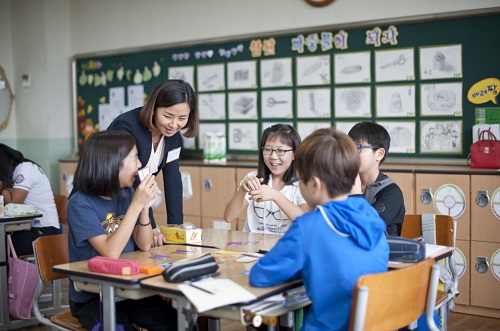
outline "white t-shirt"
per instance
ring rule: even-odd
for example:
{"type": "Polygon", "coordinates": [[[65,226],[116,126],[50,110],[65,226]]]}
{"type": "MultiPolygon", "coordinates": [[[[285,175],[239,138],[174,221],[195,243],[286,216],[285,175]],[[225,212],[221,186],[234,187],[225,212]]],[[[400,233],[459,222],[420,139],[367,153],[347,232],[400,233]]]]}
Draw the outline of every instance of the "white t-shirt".
{"type": "MultiPolygon", "coordinates": [[[[245,198],[249,204],[247,210],[247,215],[243,231],[248,232],[282,234],[286,232],[291,224],[290,220],[284,212],[272,201],[256,202],[249,199],[249,194],[247,193],[245,198]]],[[[300,192],[298,181],[297,181],[292,184],[284,186],[280,191],[286,198],[298,206],[302,204],[306,203],[300,192]]],[[[271,173],[267,184],[272,188],[272,175],[271,173]]],[[[246,175],[249,176],[256,176],[258,172],[252,171],[246,175]]]]}
{"type": "Polygon", "coordinates": [[[14,183],[13,188],[29,191],[23,203],[36,207],[39,213],[43,214],[43,216],[33,220],[32,227],[47,227],[51,226],[60,229],[58,216],[53,193],[49,180],[40,167],[31,162],[23,162],[14,169],[13,178],[14,183]]]}

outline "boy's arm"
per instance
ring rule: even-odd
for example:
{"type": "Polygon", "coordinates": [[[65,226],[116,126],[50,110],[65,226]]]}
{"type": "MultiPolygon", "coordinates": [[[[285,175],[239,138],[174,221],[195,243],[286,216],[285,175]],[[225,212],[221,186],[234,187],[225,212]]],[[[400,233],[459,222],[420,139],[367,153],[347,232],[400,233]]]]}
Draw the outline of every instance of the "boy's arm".
{"type": "Polygon", "coordinates": [[[294,222],[285,234],[270,251],[265,254],[252,268],[250,272],[249,281],[251,286],[261,287],[272,286],[288,281],[301,278],[303,266],[303,246],[300,233],[300,228],[298,224],[294,222]]]}

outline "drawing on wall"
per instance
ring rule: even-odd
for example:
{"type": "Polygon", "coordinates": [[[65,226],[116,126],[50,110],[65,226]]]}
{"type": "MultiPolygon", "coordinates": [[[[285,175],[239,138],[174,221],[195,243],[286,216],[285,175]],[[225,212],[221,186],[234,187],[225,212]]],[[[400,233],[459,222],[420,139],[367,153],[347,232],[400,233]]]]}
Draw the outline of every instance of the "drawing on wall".
{"type": "Polygon", "coordinates": [[[415,116],[415,85],[395,85],[393,86],[376,86],[376,117],[411,117],[415,116]]]}
{"type": "Polygon", "coordinates": [[[258,124],[255,122],[239,122],[237,123],[229,123],[229,149],[238,150],[258,150],[259,145],[258,142],[258,124]]]}
{"type": "Polygon", "coordinates": [[[414,61],[414,48],[404,48],[400,49],[388,50],[375,51],[375,72],[376,82],[395,81],[402,81],[415,80],[414,61]]]}
{"type": "Polygon", "coordinates": [[[421,121],[420,133],[421,153],[462,153],[462,121],[421,121]]]}
{"type": "Polygon", "coordinates": [[[201,65],[197,67],[197,76],[198,90],[199,92],[210,91],[225,90],[225,77],[224,64],[214,64],[212,65],[201,65]]]}
{"type": "Polygon", "coordinates": [[[304,139],[310,134],[316,130],[322,128],[326,128],[331,127],[331,122],[327,121],[329,122],[297,122],[297,131],[299,134],[302,140],[304,139]]]}
{"type": "Polygon", "coordinates": [[[322,118],[331,117],[331,96],[330,89],[297,89],[297,118],[322,118]]]}
{"type": "Polygon", "coordinates": [[[221,132],[225,133],[226,127],[225,123],[210,123],[208,124],[204,123],[200,123],[199,128],[198,141],[198,145],[201,150],[205,146],[206,134],[209,132],[221,132]]]}
{"type": "Polygon", "coordinates": [[[227,79],[228,89],[242,89],[257,88],[256,73],[256,61],[240,61],[238,62],[229,62],[227,65],[227,79]]]}
{"type": "Polygon", "coordinates": [[[263,131],[268,128],[276,124],[288,124],[292,126],[294,126],[293,122],[281,121],[272,122],[270,121],[264,121],[266,122],[262,122],[261,131],[259,137],[262,137],[263,131]]]}
{"type": "Polygon", "coordinates": [[[260,63],[260,72],[261,82],[260,80],[261,87],[280,87],[291,86],[293,85],[292,78],[292,62],[291,58],[283,58],[279,59],[261,60],[260,63]]]}
{"type": "Polygon", "coordinates": [[[370,103],[371,95],[371,91],[370,87],[355,87],[351,88],[335,88],[335,118],[350,117],[367,117],[371,116],[371,108],[370,103]]]}
{"type": "Polygon", "coordinates": [[[377,121],[377,123],[383,126],[389,133],[391,140],[389,151],[389,154],[394,153],[416,153],[416,121],[377,121]]]}
{"type": "Polygon", "coordinates": [[[168,79],[178,79],[183,80],[190,84],[194,91],[196,88],[194,84],[194,66],[185,66],[183,67],[169,67],[168,70],[168,79]]]}
{"type": "Polygon", "coordinates": [[[298,86],[315,85],[325,85],[330,84],[331,79],[330,78],[331,69],[330,62],[330,56],[326,55],[322,56],[305,56],[296,58],[296,66],[297,84],[298,86]]]}
{"type": "Polygon", "coordinates": [[[334,54],[334,78],[335,84],[354,83],[367,83],[371,82],[370,57],[370,52],[355,52],[351,53],[346,53],[334,54]]]}
{"type": "Polygon", "coordinates": [[[226,118],[226,99],[224,93],[215,93],[203,94],[199,93],[197,97],[198,98],[198,102],[199,120],[220,120],[226,118]]]}
{"type": "Polygon", "coordinates": [[[228,93],[228,106],[229,111],[228,113],[230,119],[257,119],[257,92],[243,92],[241,93],[228,93]]]}
{"type": "Polygon", "coordinates": [[[420,103],[421,107],[421,115],[426,116],[439,116],[443,115],[456,116],[462,116],[463,111],[462,106],[462,82],[458,83],[423,84],[421,84],[421,99],[420,103]]]}
{"type": "Polygon", "coordinates": [[[192,137],[190,138],[186,137],[183,135],[187,130],[188,129],[183,129],[181,130],[182,144],[182,148],[185,149],[193,150],[196,149],[196,137],[192,137]]]}
{"type": "Polygon", "coordinates": [[[292,90],[270,90],[266,91],[261,91],[261,113],[262,118],[293,118],[293,97],[292,90]]]}
{"type": "Polygon", "coordinates": [[[420,75],[421,79],[459,78],[462,78],[462,45],[459,44],[455,45],[435,47],[419,47],[420,55],[420,75]]]}
{"type": "Polygon", "coordinates": [[[348,133],[354,125],[358,123],[359,122],[338,121],[334,121],[334,127],[335,129],[343,132],[346,134],[348,134],[348,133]]]}

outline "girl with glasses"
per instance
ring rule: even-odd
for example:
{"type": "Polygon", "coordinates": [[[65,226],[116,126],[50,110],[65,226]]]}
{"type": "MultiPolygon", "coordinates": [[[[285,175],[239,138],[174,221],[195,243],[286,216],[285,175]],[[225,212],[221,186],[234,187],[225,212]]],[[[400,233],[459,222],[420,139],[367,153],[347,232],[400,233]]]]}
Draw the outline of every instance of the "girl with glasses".
{"type": "Polygon", "coordinates": [[[299,134],[290,124],[276,124],[264,130],[261,142],[258,161],[258,170],[250,172],[243,179],[234,195],[227,204],[224,215],[226,222],[234,222],[244,209],[248,210],[243,231],[252,232],[284,234],[294,219],[310,210],[299,189],[298,180],[294,175],[294,153],[301,141],[299,134]]]}

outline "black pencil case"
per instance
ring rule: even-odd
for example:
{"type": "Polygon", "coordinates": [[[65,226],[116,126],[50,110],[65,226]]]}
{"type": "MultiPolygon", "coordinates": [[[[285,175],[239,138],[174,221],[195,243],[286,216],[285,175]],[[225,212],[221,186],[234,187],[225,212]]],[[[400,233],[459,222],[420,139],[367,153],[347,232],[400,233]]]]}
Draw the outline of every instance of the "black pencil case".
{"type": "Polygon", "coordinates": [[[162,274],[165,281],[172,283],[181,282],[185,281],[202,276],[210,274],[215,272],[219,267],[214,257],[210,253],[205,255],[194,259],[189,260],[174,262],[164,270],[162,274]]]}
{"type": "Polygon", "coordinates": [[[389,261],[400,262],[418,262],[424,260],[426,257],[426,248],[425,243],[409,239],[396,236],[387,236],[387,240],[389,244],[390,251],[389,256],[389,261]]]}

